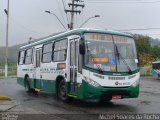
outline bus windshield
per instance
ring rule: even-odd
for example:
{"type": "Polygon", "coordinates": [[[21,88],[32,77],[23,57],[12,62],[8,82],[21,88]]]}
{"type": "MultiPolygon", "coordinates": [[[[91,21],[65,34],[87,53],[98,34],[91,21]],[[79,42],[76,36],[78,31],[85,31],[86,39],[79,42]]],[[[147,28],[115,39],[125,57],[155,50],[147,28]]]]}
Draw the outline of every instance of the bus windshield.
{"type": "Polygon", "coordinates": [[[85,36],[86,43],[85,41],[86,46],[85,63],[86,66],[97,69],[102,68],[100,69],[104,71],[119,72],[129,72],[130,70],[133,71],[137,69],[137,57],[135,45],[134,40],[133,38],[129,37],[114,35],[105,34],[93,33],[86,33],[85,36]]]}

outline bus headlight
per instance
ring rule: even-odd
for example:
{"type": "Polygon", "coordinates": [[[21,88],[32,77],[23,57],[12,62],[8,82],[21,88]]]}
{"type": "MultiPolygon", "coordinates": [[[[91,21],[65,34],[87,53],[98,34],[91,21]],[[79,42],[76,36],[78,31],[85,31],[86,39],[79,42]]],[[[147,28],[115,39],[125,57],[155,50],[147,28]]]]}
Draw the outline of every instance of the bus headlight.
{"type": "Polygon", "coordinates": [[[84,77],[86,78],[83,79],[91,85],[95,87],[97,87],[101,85],[99,84],[93,80],[89,78],[84,77]]]}
{"type": "Polygon", "coordinates": [[[139,84],[139,80],[135,81],[132,85],[134,87],[138,85],[139,84]]]}

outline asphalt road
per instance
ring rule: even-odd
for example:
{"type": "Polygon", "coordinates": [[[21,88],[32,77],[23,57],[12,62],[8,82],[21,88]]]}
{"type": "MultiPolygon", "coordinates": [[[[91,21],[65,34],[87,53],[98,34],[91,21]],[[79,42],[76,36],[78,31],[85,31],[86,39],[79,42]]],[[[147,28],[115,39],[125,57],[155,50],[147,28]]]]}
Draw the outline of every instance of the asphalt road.
{"type": "MultiPolygon", "coordinates": [[[[160,80],[157,80],[141,78],[140,83],[140,93],[139,98],[129,99],[112,100],[111,102],[107,102],[103,104],[93,101],[85,101],[73,100],[73,101],[69,103],[65,103],[60,101],[56,99],[55,95],[46,93],[40,93],[37,95],[30,93],[31,94],[26,93],[23,87],[17,84],[16,79],[17,78],[10,78],[6,79],[0,79],[0,95],[3,95],[11,97],[12,99],[16,104],[16,106],[8,111],[13,113],[26,115],[30,114],[30,118],[38,117],[41,118],[50,116],[50,118],[59,119],[77,119],[85,118],[89,120],[90,119],[99,119],[99,115],[102,114],[142,114],[146,113],[153,114],[159,114],[160,112],[160,80]]],[[[47,119],[49,118],[44,118],[47,119]]]]}

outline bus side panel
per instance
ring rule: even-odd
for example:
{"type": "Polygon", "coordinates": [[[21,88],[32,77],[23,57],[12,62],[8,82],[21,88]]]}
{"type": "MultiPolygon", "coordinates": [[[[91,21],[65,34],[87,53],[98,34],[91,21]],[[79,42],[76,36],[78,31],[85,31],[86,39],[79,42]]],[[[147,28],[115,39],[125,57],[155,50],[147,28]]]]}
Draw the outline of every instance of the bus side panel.
{"type": "Polygon", "coordinates": [[[28,76],[29,78],[30,87],[33,88],[34,88],[34,67],[31,63],[30,65],[21,65],[17,66],[17,83],[23,86],[24,86],[25,76],[28,76]]]}
{"type": "Polygon", "coordinates": [[[36,88],[38,88],[42,90],[43,91],[54,93],[56,92],[56,86],[55,88],[56,85],[55,80],[48,80],[40,79],[36,79],[36,88]]]}
{"type": "Polygon", "coordinates": [[[100,87],[97,88],[90,85],[86,82],[83,80],[82,79],[82,83],[80,88],[78,88],[78,98],[81,99],[85,100],[88,99],[99,99],[101,95],[102,89],[98,88],[100,87]]]}
{"type": "Polygon", "coordinates": [[[24,86],[24,78],[20,77],[17,77],[17,83],[23,86],[24,86]]]}
{"type": "MultiPolygon", "coordinates": [[[[36,84],[37,84],[36,86],[40,88],[42,91],[51,92],[55,93],[56,91],[56,80],[58,76],[64,76],[64,71],[62,70],[57,70],[57,66],[58,62],[52,62],[48,63],[41,63],[41,69],[40,71],[41,79],[38,79],[38,82],[36,79],[36,84]]],[[[62,62],[65,63],[65,62],[66,61],[62,62]]]]}
{"type": "Polygon", "coordinates": [[[42,80],[38,79],[35,79],[35,87],[39,89],[41,89],[41,86],[40,81],[42,80]]]}
{"type": "Polygon", "coordinates": [[[30,83],[30,87],[34,89],[35,87],[35,85],[34,78],[30,78],[29,83],[30,83]]]}
{"type": "Polygon", "coordinates": [[[25,65],[17,65],[17,83],[23,86],[24,86],[24,78],[27,70],[24,68],[26,68],[25,65]]]}

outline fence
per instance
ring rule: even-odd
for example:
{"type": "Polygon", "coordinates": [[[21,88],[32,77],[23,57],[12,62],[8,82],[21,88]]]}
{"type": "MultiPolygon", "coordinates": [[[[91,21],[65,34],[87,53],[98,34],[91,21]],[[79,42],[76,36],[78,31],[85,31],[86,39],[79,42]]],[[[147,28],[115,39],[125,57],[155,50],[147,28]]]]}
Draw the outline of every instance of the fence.
{"type": "MultiPolygon", "coordinates": [[[[8,75],[10,76],[18,74],[17,73],[17,68],[13,67],[9,67],[8,70],[8,75]]],[[[0,71],[0,76],[4,76],[5,74],[5,68],[2,68],[1,66],[0,71]]]]}
{"type": "Polygon", "coordinates": [[[140,67],[140,75],[143,76],[151,76],[152,74],[152,67],[140,67]]]}

